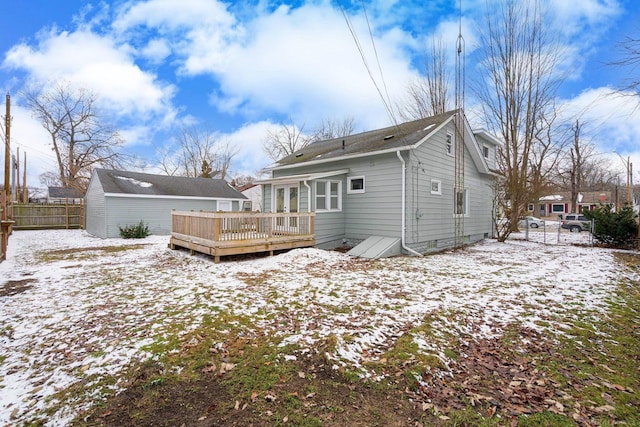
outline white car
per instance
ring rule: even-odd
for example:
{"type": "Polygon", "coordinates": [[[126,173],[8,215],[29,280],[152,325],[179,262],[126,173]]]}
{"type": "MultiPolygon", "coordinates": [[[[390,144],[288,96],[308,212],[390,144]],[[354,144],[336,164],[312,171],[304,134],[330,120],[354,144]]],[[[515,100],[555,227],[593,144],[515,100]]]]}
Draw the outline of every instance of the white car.
{"type": "Polygon", "coordinates": [[[528,222],[529,228],[535,228],[544,227],[545,221],[536,217],[531,216],[527,216],[520,219],[518,223],[518,227],[526,227],[528,222]]]}

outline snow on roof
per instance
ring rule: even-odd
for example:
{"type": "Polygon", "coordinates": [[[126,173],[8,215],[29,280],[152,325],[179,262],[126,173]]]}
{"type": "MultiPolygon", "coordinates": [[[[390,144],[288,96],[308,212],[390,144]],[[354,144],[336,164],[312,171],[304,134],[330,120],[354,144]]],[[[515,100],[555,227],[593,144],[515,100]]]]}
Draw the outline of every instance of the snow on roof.
{"type": "MultiPolygon", "coordinates": [[[[134,360],[144,360],[153,356],[143,349],[156,336],[170,333],[169,328],[179,322],[186,332],[198,327],[204,315],[226,311],[250,317],[258,329],[297,346],[281,355],[284,360],[298,357],[329,336],[338,337],[337,349],[331,356],[335,367],[345,366],[366,376],[376,375],[366,369],[366,361],[377,360],[409,326],[421,324],[427,315],[431,317],[436,331],[441,329],[475,338],[499,336],[503,327],[515,321],[527,327],[561,334],[563,314],[580,309],[580,316],[598,316],[607,310],[607,300],[615,288],[620,270],[611,250],[565,245],[545,245],[513,239],[503,244],[491,240],[465,249],[420,258],[400,257],[373,261],[351,258],[345,254],[309,248],[293,250],[277,256],[216,264],[209,258],[188,256],[188,252],[167,249],[167,236],[150,236],[143,240],[99,239],[79,230],[48,230],[40,231],[15,231],[10,240],[6,261],[0,264],[0,285],[22,283],[23,291],[0,299],[0,323],[9,334],[0,335],[0,425],[19,424],[59,405],[57,413],[46,416],[50,425],[64,425],[91,402],[50,400],[57,391],[85,379],[88,390],[99,385],[103,376],[124,376],[125,367],[134,360]],[[40,258],[41,251],[58,251],[72,249],[64,256],[40,258]],[[104,247],[138,245],[126,251],[106,251],[104,247]],[[294,329],[281,327],[293,318],[300,324],[294,329]],[[106,282],[104,265],[117,274],[106,282]],[[551,323],[538,320],[551,317],[559,320],[551,323]],[[261,286],[253,286],[259,277],[261,286]]],[[[415,341],[425,353],[439,357],[447,367],[448,338],[436,336],[415,336],[415,341]]]]}
{"type": "Polygon", "coordinates": [[[153,184],[148,182],[137,180],[137,179],[120,176],[117,176],[116,179],[124,180],[141,187],[146,188],[153,186],[153,184]]]}
{"type": "Polygon", "coordinates": [[[548,196],[544,196],[539,198],[540,201],[554,201],[563,200],[563,197],[560,195],[552,195],[548,196]]]}

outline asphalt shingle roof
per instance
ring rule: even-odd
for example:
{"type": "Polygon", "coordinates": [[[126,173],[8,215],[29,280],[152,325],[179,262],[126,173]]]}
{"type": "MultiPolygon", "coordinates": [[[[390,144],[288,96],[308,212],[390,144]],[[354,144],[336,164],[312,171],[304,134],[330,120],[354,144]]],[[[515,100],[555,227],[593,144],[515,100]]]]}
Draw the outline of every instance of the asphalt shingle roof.
{"type": "Polygon", "coordinates": [[[83,198],[84,196],[83,192],[79,190],[74,188],[58,187],[48,187],[49,197],[54,198],[83,198]]]}
{"type": "Polygon", "coordinates": [[[454,110],[434,116],[384,128],[348,136],[314,142],[286,157],[278,161],[278,165],[291,165],[308,161],[335,158],[347,155],[367,153],[410,146],[415,144],[436,128],[452,117],[458,110],[454,110]]]}
{"type": "Polygon", "coordinates": [[[105,193],[149,195],[163,196],[223,198],[238,199],[247,199],[244,195],[233,188],[224,179],[198,178],[181,177],[133,172],[102,169],[93,169],[101,183],[105,193]]]}

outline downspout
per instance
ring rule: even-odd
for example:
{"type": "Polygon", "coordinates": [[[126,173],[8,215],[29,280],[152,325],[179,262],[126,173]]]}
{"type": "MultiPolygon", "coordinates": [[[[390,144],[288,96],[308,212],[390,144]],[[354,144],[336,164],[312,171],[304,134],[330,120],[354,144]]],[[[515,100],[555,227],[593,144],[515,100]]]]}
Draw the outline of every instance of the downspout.
{"type": "Polygon", "coordinates": [[[402,178],[401,195],[402,199],[401,206],[402,215],[401,222],[401,245],[404,250],[414,255],[422,257],[423,255],[410,248],[406,246],[405,238],[406,228],[406,175],[406,164],[399,150],[395,152],[402,165],[402,171],[401,180],[402,178]]]}
{"type": "Polygon", "coordinates": [[[307,189],[308,201],[308,212],[311,212],[311,188],[307,182],[307,180],[304,180],[303,183],[307,189]]]}

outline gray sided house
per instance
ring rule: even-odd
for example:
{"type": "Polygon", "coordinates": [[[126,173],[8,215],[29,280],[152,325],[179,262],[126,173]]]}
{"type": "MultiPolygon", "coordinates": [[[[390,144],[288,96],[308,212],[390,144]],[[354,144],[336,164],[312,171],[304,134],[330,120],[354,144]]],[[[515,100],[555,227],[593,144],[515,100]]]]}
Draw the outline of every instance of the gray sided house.
{"type": "Polygon", "coordinates": [[[221,179],[179,177],[102,169],[94,169],[86,194],[86,229],[88,233],[103,238],[120,237],[120,227],[137,224],[141,221],[147,224],[152,235],[169,235],[171,231],[171,210],[222,211],[238,211],[246,197],[232,187],[225,181],[221,179]]]}
{"type": "Polygon", "coordinates": [[[436,116],[351,136],[315,142],[281,160],[271,169],[272,177],[262,181],[264,212],[315,212],[315,229],[316,245],[323,248],[331,248],[343,245],[354,246],[362,243],[359,255],[371,257],[392,255],[398,253],[426,253],[480,240],[493,235],[492,216],[497,148],[500,142],[484,131],[473,132],[463,114],[455,110],[436,116]],[[463,146],[463,156],[456,156],[456,140],[463,146]]]}

